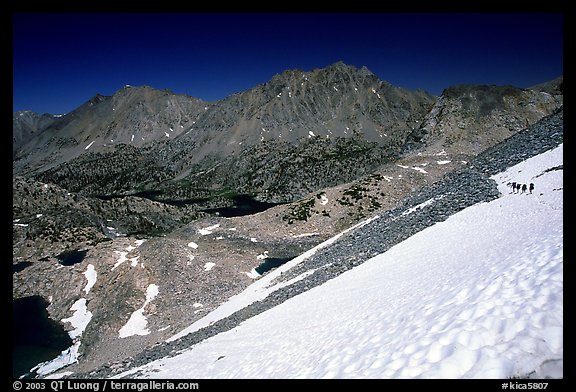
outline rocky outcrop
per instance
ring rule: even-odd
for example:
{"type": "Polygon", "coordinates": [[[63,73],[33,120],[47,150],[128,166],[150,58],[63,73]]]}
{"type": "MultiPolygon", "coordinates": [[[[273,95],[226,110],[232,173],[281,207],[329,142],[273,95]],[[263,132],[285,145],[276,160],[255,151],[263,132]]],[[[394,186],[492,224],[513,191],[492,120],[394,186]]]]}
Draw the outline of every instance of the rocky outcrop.
{"type": "Polygon", "coordinates": [[[494,145],[533,124],[562,106],[564,97],[560,94],[552,95],[543,91],[516,88],[511,86],[460,85],[450,87],[445,90],[423,122],[408,138],[405,151],[411,151],[423,146],[441,145],[449,154],[454,152],[477,155],[489,146],[494,145]]]}

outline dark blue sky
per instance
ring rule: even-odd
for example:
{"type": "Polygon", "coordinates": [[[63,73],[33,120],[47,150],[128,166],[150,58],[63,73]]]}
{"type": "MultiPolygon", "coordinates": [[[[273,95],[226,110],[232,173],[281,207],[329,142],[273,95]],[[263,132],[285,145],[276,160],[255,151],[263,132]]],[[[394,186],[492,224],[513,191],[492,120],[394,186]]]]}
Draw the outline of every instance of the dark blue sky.
{"type": "Polygon", "coordinates": [[[510,85],[526,87],[555,78],[563,73],[563,15],[559,13],[467,13],[313,13],[250,13],[131,13],[60,13],[15,13],[13,17],[13,111],[28,109],[36,112],[57,114],[70,112],[96,94],[111,95],[125,84],[150,86],[213,101],[266,82],[274,75],[288,69],[310,70],[323,67],[340,60],[357,67],[366,66],[380,78],[398,86],[410,89],[420,88],[438,96],[447,86],[464,83],[510,85]]]}

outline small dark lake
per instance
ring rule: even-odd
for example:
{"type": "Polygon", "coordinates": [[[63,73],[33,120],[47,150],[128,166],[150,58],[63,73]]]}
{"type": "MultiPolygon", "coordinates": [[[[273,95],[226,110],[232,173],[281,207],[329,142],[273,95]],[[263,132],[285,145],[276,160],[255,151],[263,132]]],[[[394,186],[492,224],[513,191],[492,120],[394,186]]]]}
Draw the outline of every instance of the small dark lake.
{"type": "Polygon", "coordinates": [[[59,261],[59,263],[65,266],[70,266],[82,262],[86,256],[87,250],[67,250],[56,256],[59,261]]]}
{"type": "Polygon", "coordinates": [[[232,198],[233,202],[233,206],[200,210],[207,213],[216,214],[223,217],[233,217],[251,215],[264,211],[272,207],[282,204],[283,203],[271,203],[259,201],[248,195],[237,195],[232,198]]]}
{"type": "Polygon", "coordinates": [[[32,265],[34,263],[27,261],[24,261],[20,262],[13,264],[13,274],[16,273],[20,272],[26,268],[32,265]]]}
{"type": "MultiPolygon", "coordinates": [[[[233,202],[231,206],[225,207],[201,209],[199,211],[217,215],[224,217],[232,217],[249,215],[261,212],[275,206],[284,203],[273,203],[263,202],[256,200],[251,196],[246,194],[239,194],[228,198],[233,202]]],[[[210,202],[211,198],[200,198],[176,200],[161,198],[163,192],[158,190],[150,190],[135,193],[128,195],[96,195],[96,197],[102,200],[108,200],[130,196],[139,197],[166,204],[180,206],[186,205],[201,204],[210,202]]]]}
{"type": "Polygon", "coordinates": [[[276,268],[280,266],[293,259],[293,257],[288,257],[290,258],[270,258],[264,259],[264,260],[259,266],[255,268],[255,271],[259,273],[261,275],[265,273],[274,268],[276,268]]]}
{"type": "Polygon", "coordinates": [[[64,350],[72,346],[73,342],[61,324],[50,319],[46,309],[49,304],[45,299],[39,296],[31,296],[13,300],[12,338],[13,351],[13,376],[17,378],[28,372],[33,367],[42,362],[54,359],[64,350]]]}

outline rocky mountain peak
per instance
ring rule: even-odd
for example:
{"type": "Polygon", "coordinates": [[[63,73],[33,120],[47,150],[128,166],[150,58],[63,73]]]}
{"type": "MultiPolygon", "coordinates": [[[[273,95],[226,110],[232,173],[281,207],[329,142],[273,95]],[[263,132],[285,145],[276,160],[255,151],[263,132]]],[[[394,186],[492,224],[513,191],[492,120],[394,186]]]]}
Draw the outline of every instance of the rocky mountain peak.
{"type": "Polygon", "coordinates": [[[324,68],[315,69],[314,71],[321,73],[336,74],[357,74],[363,76],[376,76],[365,66],[358,68],[353,65],[344,63],[343,61],[338,61],[324,68]]]}
{"type": "Polygon", "coordinates": [[[316,68],[307,72],[297,69],[285,71],[272,77],[270,81],[263,86],[293,86],[300,85],[304,82],[314,83],[318,86],[327,86],[331,89],[334,84],[341,84],[352,81],[359,85],[367,83],[378,83],[380,79],[364,66],[359,69],[352,65],[348,65],[341,61],[339,61],[324,68],[316,68]]]}
{"type": "Polygon", "coordinates": [[[107,100],[111,98],[110,96],[105,96],[99,93],[97,93],[97,94],[88,100],[87,103],[90,106],[98,104],[107,100]]]}
{"type": "Polygon", "coordinates": [[[245,154],[247,148],[265,143],[276,145],[287,144],[294,146],[307,142],[312,138],[319,138],[331,143],[339,138],[356,138],[390,147],[391,152],[397,147],[419,119],[423,118],[434,102],[434,97],[424,93],[413,93],[381,81],[367,69],[361,69],[339,62],[327,67],[306,72],[299,70],[289,70],[275,76],[269,81],[246,91],[228,97],[207,108],[190,130],[170,144],[170,148],[192,156],[184,166],[179,163],[173,164],[185,176],[191,164],[200,164],[208,156],[218,159],[245,154]]]}
{"type": "Polygon", "coordinates": [[[359,69],[352,65],[345,64],[344,62],[340,61],[325,68],[320,69],[316,69],[311,72],[311,75],[315,76],[319,82],[330,83],[340,83],[349,81],[358,84],[362,85],[377,84],[381,82],[376,75],[375,75],[365,66],[359,69]]]}
{"type": "MultiPolygon", "coordinates": [[[[168,89],[158,89],[151,87],[147,85],[136,86],[128,85],[124,85],[113,94],[113,97],[118,97],[139,96],[145,98],[153,97],[170,96],[179,96],[168,89]]],[[[193,98],[192,96],[188,98],[193,98]]]]}

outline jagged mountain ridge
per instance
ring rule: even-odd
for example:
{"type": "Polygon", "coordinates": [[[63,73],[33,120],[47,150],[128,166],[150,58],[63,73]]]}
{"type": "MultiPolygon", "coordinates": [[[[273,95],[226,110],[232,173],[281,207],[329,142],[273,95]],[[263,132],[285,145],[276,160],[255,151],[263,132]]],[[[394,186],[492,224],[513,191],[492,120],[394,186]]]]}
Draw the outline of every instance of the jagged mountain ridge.
{"type": "MultiPolygon", "coordinates": [[[[93,180],[71,183],[70,172],[79,173],[82,178],[85,170],[95,171],[95,161],[105,173],[117,173],[117,169],[108,167],[107,155],[121,156],[133,150],[120,147],[126,144],[138,146],[136,142],[144,117],[131,107],[121,118],[134,120],[118,123],[132,125],[120,135],[114,133],[115,120],[98,120],[103,124],[74,134],[73,118],[79,122],[83,114],[92,120],[109,116],[112,101],[125,101],[121,97],[138,88],[124,88],[111,97],[97,96],[72,113],[63,117],[69,123],[62,130],[49,129],[35,143],[53,145],[37,153],[30,153],[36,145],[30,142],[20,151],[15,163],[15,174],[35,175],[40,181],[57,183],[74,191],[94,194],[95,189],[104,194],[124,194],[136,190],[174,187],[169,179],[184,180],[188,198],[199,197],[198,188],[227,189],[258,194],[264,200],[289,201],[317,189],[353,179],[368,172],[400,151],[406,137],[429,110],[435,99],[423,91],[410,92],[381,81],[366,68],[358,69],[339,62],[326,68],[309,72],[287,71],[274,77],[271,81],[212,104],[197,101],[192,114],[178,110],[180,118],[192,119],[188,123],[175,125],[168,130],[156,130],[156,141],[140,147],[141,167],[157,174],[152,177],[129,168],[120,177],[127,178],[124,189],[117,188],[117,176],[96,176],[93,180]],[[332,159],[340,150],[367,152],[361,160],[332,165],[337,167],[333,174],[323,173],[329,181],[320,181],[316,175],[302,184],[286,183],[286,175],[295,178],[290,169],[303,151],[314,158],[299,168],[304,172],[324,158],[323,150],[331,150],[332,159]],[[254,178],[254,166],[261,168],[267,163],[262,160],[263,153],[280,154],[282,165],[273,164],[254,178]],[[341,176],[350,166],[358,169],[345,176],[341,176]],[[47,166],[47,157],[54,161],[47,166]],[[297,191],[285,194],[289,188],[297,191]],[[172,133],[177,126],[181,131],[172,133]],[[47,153],[55,148],[57,153],[47,153]]],[[[113,118],[121,117],[122,110],[117,110],[113,118]]],[[[179,181],[175,187],[182,188],[183,183],[179,181]]]]}
{"type": "Polygon", "coordinates": [[[15,154],[14,174],[28,174],[39,173],[92,151],[108,151],[120,145],[143,146],[163,138],[173,137],[180,133],[204,111],[208,104],[201,100],[189,96],[173,94],[166,90],[162,91],[145,86],[141,87],[133,87],[126,85],[112,96],[105,96],[98,94],[73,111],[58,118],[17,150],[15,154]]]}
{"type": "MultiPolygon", "coordinates": [[[[124,87],[109,98],[98,94],[74,111],[62,117],[60,123],[47,129],[48,133],[44,138],[21,149],[18,158],[29,154],[36,145],[54,142],[51,138],[66,140],[85,149],[92,141],[89,150],[96,151],[122,143],[140,146],[148,140],[167,139],[171,155],[182,150],[193,151],[192,163],[200,162],[208,155],[227,155],[264,140],[281,140],[293,142],[316,135],[323,137],[351,137],[358,134],[370,141],[381,141],[397,129],[410,129],[429,109],[435,98],[422,91],[410,92],[381,81],[366,68],[358,69],[340,62],[323,69],[317,69],[310,72],[287,71],[273,77],[270,81],[212,104],[190,97],[176,95],[146,87],[124,87]]],[[[22,166],[16,158],[16,171],[22,166]]]]}
{"type": "Polygon", "coordinates": [[[380,80],[365,67],[358,69],[340,62],[328,67],[307,72],[290,70],[274,76],[270,81],[243,92],[232,95],[210,107],[194,127],[174,141],[174,148],[189,148],[191,143],[207,146],[196,150],[192,163],[198,163],[208,155],[219,155],[238,154],[243,148],[265,141],[283,141],[294,143],[312,137],[331,138],[361,136],[367,140],[387,144],[383,139],[393,139],[396,132],[410,130],[429,109],[435,100],[431,95],[421,91],[412,92],[398,88],[380,80]]]}

